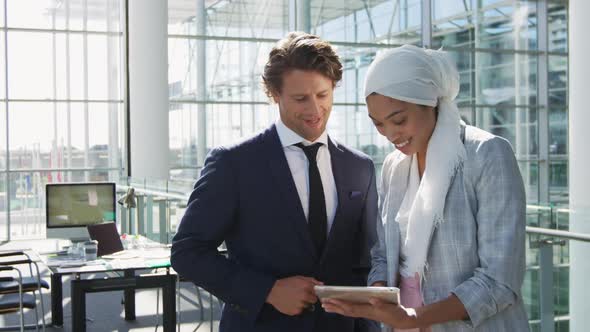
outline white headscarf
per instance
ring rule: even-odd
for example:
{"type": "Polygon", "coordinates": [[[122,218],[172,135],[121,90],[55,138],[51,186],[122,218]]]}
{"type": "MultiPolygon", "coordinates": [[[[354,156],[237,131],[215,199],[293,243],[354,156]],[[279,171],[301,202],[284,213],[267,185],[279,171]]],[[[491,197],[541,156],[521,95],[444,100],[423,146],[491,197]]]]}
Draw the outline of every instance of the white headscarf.
{"type": "Polygon", "coordinates": [[[389,192],[396,197],[404,197],[405,201],[396,217],[404,216],[408,219],[406,236],[402,240],[402,254],[405,250],[409,254],[400,260],[400,273],[406,277],[413,277],[416,272],[423,276],[426,263],[430,239],[434,229],[443,219],[446,195],[456,170],[461,167],[466,154],[460,135],[461,125],[458,109],[454,101],[459,91],[459,75],[455,66],[447,57],[446,52],[424,49],[411,45],[405,45],[377,55],[367,71],[365,83],[365,98],[374,93],[407,102],[439,108],[437,122],[428,144],[425,171],[419,184],[409,183],[411,179],[416,179],[417,166],[412,167],[412,156],[406,156],[395,150],[398,162],[392,163],[392,180],[395,184],[390,184],[389,192]]]}

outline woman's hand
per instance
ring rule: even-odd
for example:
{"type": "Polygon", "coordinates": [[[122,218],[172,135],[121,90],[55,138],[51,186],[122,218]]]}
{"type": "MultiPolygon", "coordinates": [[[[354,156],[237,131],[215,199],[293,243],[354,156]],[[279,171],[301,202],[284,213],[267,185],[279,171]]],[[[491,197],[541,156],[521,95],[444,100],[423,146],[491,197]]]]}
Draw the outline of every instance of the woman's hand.
{"type": "Polygon", "coordinates": [[[369,304],[361,304],[345,301],[333,299],[326,299],[322,300],[322,306],[326,312],[337,313],[345,316],[354,317],[360,317],[382,322],[395,328],[407,329],[418,327],[417,315],[415,310],[411,308],[406,308],[400,305],[388,303],[378,299],[372,298],[369,304]]]}

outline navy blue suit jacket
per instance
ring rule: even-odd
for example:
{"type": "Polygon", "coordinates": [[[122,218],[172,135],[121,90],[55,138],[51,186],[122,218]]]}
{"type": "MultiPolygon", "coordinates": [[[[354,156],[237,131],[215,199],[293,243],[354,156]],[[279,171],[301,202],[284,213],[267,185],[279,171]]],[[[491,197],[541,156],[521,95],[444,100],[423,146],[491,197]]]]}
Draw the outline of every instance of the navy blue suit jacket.
{"type": "Polygon", "coordinates": [[[338,196],[338,206],[323,254],[318,257],[309,233],[308,226],[288,164],[274,125],[262,133],[238,145],[212,150],[190,197],[187,209],[173,240],[171,264],[180,275],[217,296],[225,302],[220,325],[220,331],[336,331],[340,332],[355,331],[355,319],[324,312],[320,305],[316,305],[314,310],[295,316],[284,315],[265,301],[276,279],[298,275],[314,277],[328,285],[365,285],[370,262],[370,249],[375,239],[375,221],[377,213],[377,200],[374,165],[368,157],[329,140],[329,148],[338,196]],[[217,248],[225,240],[229,256],[219,255],[217,248]]]}

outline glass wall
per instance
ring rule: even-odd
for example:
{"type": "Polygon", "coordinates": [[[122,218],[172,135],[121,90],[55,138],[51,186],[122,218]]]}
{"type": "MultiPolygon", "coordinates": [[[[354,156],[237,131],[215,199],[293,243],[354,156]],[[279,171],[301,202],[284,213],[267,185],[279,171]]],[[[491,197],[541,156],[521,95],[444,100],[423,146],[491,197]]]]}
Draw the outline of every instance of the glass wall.
{"type": "Polygon", "coordinates": [[[169,5],[169,64],[171,177],[196,179],[203,156],[199,157],[198,148],[199,142],[206,142],[206,151],[212,147],[236,141],[261,130],[274,121],[277,113],[269,104],[260,84],[260,76],[265,58],[276,41],[288,32],[288,1],[265,0],[261,1],[204,1],[204,7],[197,8],[198,1],[188,3],[184,1],[170,0],[169,5]],[[199,62],[207,64],[201,68],[199,62]]]}
{"type": "MultiPolygon", "coordinates": [[[[568,204],[567,97],[567,0],[429,0],[357,1],[309,0],[310,31],[335,44],[344,66],[344,78],[335,92],[335,104],[328,127],[331,136],[370,155],[379,169],[386,154],[393,150],[391,144],[379,136],[368,117],[362,94],[363,81],[368,65],[379,51],[406,43],[445,49],[456,60],[460,74],[461,90],[457,100],[462,117],[466,122],[506,138],[512,145],[525,182],[528,202],[559,205],[568,204]]],[[[204,1],[201,7],[178,0],[169,0],[169,60],[170,120],[171,172],[173,177],[196,179],[201,161],[198,156],[199,144],[205,152],[218,145],[229,144],[263,129],[275,120],[278,115],[275,105],[269,104],[260,87],[260,75],[269,50],[276,41],[297,26],[291,18],[301,15],[291,1],[204,1]],[[198,64],[203,56],[206,66],[198,64]]],[[[559,331],[567,331],[567,281],[569,261],[567,250],[555,250],[556,278],[560,282],[556,302],[559,331]]],[[[528,248],[528,270],[524,291],[533,329],[538,329],[538,272],[537,250],[528,248]]],[[[556,223],[554,218],[530,210],[528,224],[567,230],[567,220],[556,223]]]]}
{"type": "Polygon", "coordinates": [[[45,237],[45,184],[56,182],[97,181],[117,180],[122,173],[125,162],[123,146],[124,133],[123,72],[124,55],[122,10],[123,0],[55,0],[47,1],[25,0],[0,0],[2,31],[0,38],[1,65],[0,72],[0,169],[0,240],[45,237]]]}
{"type": "MultiPolygon", "coordinates": [[[[366,115],[362,87],[367,67],[378,51],[406,43],[446,49],[457,62],[461,77],[461,91],[457,100],[465,121],[508,139],[512,143],[527,185],[529,203],[567,203],[567,1],[505,0],[446,0],[346,1],[309,0],[311,31],[332,42],[336,47],[344,65],[344,78],[335,93],[335,108],[329,124],[330,133],[342,142],[366,152],[379,164],[393,147],[378,135],[366,115]],[[422,14],[429,9],[432,14],[426,22],[422,14]],[[424,27],[429,27],[430,33],[423,33],[424,27]]],[[[260,75],[269,50],[275,42],[296,26],[288,18],[297,15],[291,1],[204,1],[202,8],[179,0],[170,0],[169,5],[169,75],[171,134],[170,139],[172,176],[195,178],[202,161],[197,156],[198,144],[205,145],[205,151],[215,146],[234,142],[265,127],[277,117],[276,107],[270,105],[260,86],[260,75]],[[198,62],[203,56],[206,64],[200,72],[198,62]],[[202,121],[207,124],[199,127],[199,113],[202,121]]]]}

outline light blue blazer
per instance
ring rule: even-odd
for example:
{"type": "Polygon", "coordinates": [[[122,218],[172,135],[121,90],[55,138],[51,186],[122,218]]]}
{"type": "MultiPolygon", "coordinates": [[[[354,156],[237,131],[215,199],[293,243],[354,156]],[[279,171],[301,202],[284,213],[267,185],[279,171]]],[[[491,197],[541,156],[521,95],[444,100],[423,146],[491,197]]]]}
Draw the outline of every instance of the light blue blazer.
{"type": "MultiPolygon", "coordinates": [[[[455,321],[432,326],[432,331],[528,331],[529,327],[521,296],[521,290],[525,269],[525,217],[526,201],[523,183],[514,154],[507,140],[471,126],[462,126],[462,138],[468,155],[462,167],[456,171],[447,194],[444,211],[444,221],[435,228],[431,239],[422,286],[424,303],[429,304],[445,299],[453,292],[464,305],[470,318],[464,321],[455,321]]],[[[391,196],[388,180],[399,153],[395,151],[386,160],[383,167],[379,214],[382,220],[376,224],[379,240],[372,250],[372,268],[369,278],[369,284],[378,281],[387,281],[391,286],[399,283],[399,271],[400,239],[399,226],[395,219],[403,198],[391,196]]]]}

